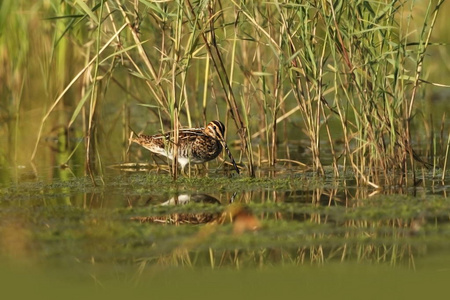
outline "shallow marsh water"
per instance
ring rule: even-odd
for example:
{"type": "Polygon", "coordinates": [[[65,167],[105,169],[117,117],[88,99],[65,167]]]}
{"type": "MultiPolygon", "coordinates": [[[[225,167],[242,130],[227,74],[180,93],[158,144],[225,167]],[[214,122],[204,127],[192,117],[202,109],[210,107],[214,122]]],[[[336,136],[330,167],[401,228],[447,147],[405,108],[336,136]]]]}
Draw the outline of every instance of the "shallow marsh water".
{"type": "MultiPolygon", "coordinates": [[[[334,178],[331,170],[329,176],[319,177],[307,170],[293,169],[273,175],[273,170],[261,171],[257,179],[213,169],[191,178],[183,177],[174,182],[165,171],[128,172],[111,166],[102,177],[95,177],[95,185],[90,178],[77,175],[77,169],[35,169],[23,167],[8,171],[16,175],[1,182],[0,205],[0,250],[6,266],[14,265],[14,274],[22,274],[17,265],[26,266],[27,279],[47,274],[49,282],[42,276],[43,285],[68,279],[87,291],[93,287],[111,289],[133,285],[136,291],[153,287],[168,290],[170,280],[177,280],[189,290],[200,281],[222,280],[232,282],[238,278],[251,285],[250,277],[284,289],[287,285],[286,280],[307,282],[313,275],[330,283],[330,289],[337,289],[345,280],[337,278],[343,274],[353,280],[354,285],[369,286],[368,278],[391,284],[394,289],[407,284],[406,280],[395,287],[392,283],[399,276],[419,281],[420,275],[450,279],[450,202],[447,197],[448,186],[426,174],[421,185],[403,188],[393,187],[377,190],[369,187],[357,188],[354,181],[334,178]],[[360,271],[368,277],[360,277],[360,271]]],[[[264,289],[258,284],[245,291],[263,294],[264,289]]],[[[437,281],[428,279],[422,282],[431,288],[437,285],[437,281]]],[[[302,284],[303,292],[316,289],[302,284]]]]}

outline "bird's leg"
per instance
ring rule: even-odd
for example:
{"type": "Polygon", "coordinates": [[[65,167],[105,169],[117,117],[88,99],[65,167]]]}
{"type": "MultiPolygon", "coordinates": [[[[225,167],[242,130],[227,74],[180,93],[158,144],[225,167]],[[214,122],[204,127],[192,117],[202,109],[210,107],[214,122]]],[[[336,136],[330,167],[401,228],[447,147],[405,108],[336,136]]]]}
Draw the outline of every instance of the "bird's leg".
{"type": "Polygon", "coordinates": [[[190,163],[188,163],[184,165],[181,168],[181,174],[185,177],[191,178],[190,177],[191,170],[190,165],[190,163]],[[187,171],[186,169],[186,165],[188,169],[187,171]]]}
{"type": "Polygon", "coordinates": [[[185,166],[182,166],[181,169],[181,174],[185,177],[187,177],[187,172],[186,174],[185,166]]]}

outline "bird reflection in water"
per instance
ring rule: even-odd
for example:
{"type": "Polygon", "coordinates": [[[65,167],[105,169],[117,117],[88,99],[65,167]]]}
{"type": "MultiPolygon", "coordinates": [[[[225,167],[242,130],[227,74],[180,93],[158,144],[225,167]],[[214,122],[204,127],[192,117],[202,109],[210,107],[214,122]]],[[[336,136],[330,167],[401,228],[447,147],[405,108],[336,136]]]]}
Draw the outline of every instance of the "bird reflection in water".
{"type": "MultiPolygon", "coordinates": [[[[221,225],[231,223],[233,224],[233,234],[241,234],[247,231],[253,231],[257,230],[261,227],[261,223],[248,207],[246,207],[239,203],[233,203],[236,195],[235,193],[229,201],[231,204],[225,207],[222,212],[216,212],[216,209],[204,209],[209,211],[208,212],[196,213],[175,213],[159,216],[133,217],[132,220],[140,221],[142,223],[152,223],[177,225],[186,224],[198,224],[221,225]]],[[[200,203],[210,205],[221,205],[221,202],[216,198],[206,194],[181,194],[166,201],[160,204],[162,206],[187,205],[191,203],[200,203]]]]}

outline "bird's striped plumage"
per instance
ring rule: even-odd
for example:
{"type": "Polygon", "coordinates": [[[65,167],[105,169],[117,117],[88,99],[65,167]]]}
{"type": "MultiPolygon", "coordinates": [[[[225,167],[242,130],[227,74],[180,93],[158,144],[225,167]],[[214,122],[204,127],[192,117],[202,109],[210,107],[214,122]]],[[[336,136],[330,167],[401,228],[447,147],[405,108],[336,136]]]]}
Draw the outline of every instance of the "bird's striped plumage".
{"type": "MultiPolygon", "coordinates": [[[[225,125],[221,122],[217,120],[209,122],[205,128],[178,129],[177,160],[183,171],[187,164],[202,164],[215,158],[221,153],[224,145],[237,173],[239,171],[233,159],[224,139],[225,131],[225,125]]],[[[174,159],[173,151],[174,131],[162,134],[150,135],[140,135],[132,139],[132,141],[139,144],[150,151],[154,153],[168,157],[170,159],[174,159]]]]}

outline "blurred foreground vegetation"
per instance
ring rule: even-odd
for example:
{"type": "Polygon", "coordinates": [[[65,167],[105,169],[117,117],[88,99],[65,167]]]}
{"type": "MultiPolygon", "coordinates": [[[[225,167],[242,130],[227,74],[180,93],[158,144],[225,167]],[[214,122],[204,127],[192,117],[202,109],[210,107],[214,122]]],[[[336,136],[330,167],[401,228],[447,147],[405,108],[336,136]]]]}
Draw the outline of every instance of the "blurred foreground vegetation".
{"type": "Polygon", "coordinates": [[[320,174],[325,164],[333,167],[336,176],[346,172],[339,167],[349,168],[362,185],[379,186],[388,183],[416,183],[420,168],[433,169],[434,175],[444,177],[448,152],[447,89],[437,84],[449,84],[448,33],[445,17],[450,7],[445,1],[277,1],[273,2],[247,1],[103,1],[20,1],[4,0],[1,5],[0,27],[1,137],[0,163],[5,164],[86,164],[91,174],[101,174],[110,162],[138,161],[142,152],[127,152],[130,129],[152,133],[171,129],[177,116],[183,126],[200,126],[212,119],[220,119],[226,123],[232,151],[246,167],[249,175],[255,175],[255,168],[280,165],[289,168],[289,163],[301,160],[320,174]],[[50,144],[53,154],[44,151],[50,144]],[[295,155],[303,150],[306,156],[295,155]]]}

